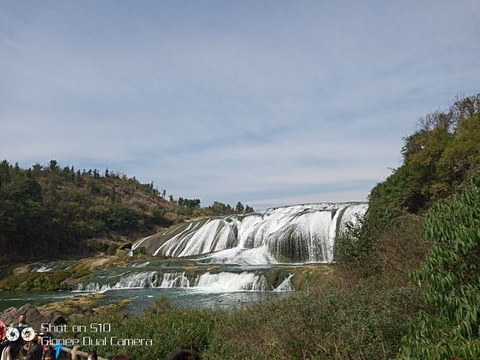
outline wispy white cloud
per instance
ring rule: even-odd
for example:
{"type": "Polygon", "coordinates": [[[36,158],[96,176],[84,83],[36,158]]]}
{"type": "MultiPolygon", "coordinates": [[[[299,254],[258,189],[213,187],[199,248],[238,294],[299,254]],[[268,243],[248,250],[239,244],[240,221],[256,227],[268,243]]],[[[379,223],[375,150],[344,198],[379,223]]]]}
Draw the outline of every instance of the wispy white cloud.
{"type": "Polygon", "coordinates": [[[0,121],[3,137],[0,146],[0,156],[26,166],[52,158],[81,167],[98,166],[120,171],[165,188],[176,196],[199,197],[206,203],[216,200],[232,203],[239,200],[258,205],[325,200],[365,199],[371,186],[389,174],[388,167],[398,167],[401,137],[413,131],[416,118],[448,105],[456,95],[468,95],[478,92],[480,27],[476,15],[480,9],[477,1],[371,2],[367,5],[349,0],[334,2],[243,1],[173,2],[145,1],[132,3],[111,1],[93,2],[66,2],[2,1],[0,9],[0,121]]]}

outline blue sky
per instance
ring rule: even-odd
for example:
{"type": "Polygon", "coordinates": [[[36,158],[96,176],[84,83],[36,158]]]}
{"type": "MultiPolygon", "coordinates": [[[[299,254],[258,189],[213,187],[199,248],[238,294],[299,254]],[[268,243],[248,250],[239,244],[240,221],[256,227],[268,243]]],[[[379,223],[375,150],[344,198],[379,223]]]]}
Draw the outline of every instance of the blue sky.
{"type": "Polygon", "coordinates": [[[391,173],[390,169],[400,166],[402,137],[412,133],[419,117],[451,105],[457,96],[468,96],[480,92],[480,1],[467,0],[383,1],[192,0],[170,1],[122,0],[42,1],[0,0],[0,157],[23,167],[56,159],[61,166],[73,165],[77,168],[108,168],[154,185],[175,197],[200,198],[204,206],[219,200],[233,205],[239,200],[258,209],[273,206],[322,201],[365,200],[371,188],[391,173]]]}

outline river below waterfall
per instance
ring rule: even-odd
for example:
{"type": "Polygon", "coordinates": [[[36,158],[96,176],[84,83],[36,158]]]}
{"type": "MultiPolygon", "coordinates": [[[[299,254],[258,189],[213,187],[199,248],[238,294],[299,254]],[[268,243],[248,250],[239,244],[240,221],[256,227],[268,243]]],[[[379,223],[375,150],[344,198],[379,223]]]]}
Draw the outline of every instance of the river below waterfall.
{"type": "Polygon", "coordinates": [[[52,302],[64,300],[79,294],[77,294],[71,291],[60,291],[38,292],[33,292],[19,291],[17,292],[0,290],[0,312],[10,307],[14,307],[18,308],[27,303],[37,306],[52,302]]]}
{"type": "MultiPolygon", "coordinates": [[[[290,295],[288,293],[253,291],[221,292],[209,292],[196,289],[177,288],[161,289],[145,288],[147,289],[134,289],[110,290],[105,292],[106,297],[99,301],[98,306],[105,305],[119,302],[125,299],[131,299],[131,303],[122,308],[125,312],[137,314],[141,314],[145,308],[153,306],[158,299],[165,298],[176,306],[189,307],[199,307],[229,309],[237,306],[255,303],[261,301],[279,299],[290,295]]],[[[0,312],[12,306],[18,308],[28,303],[37,306],[57,301],[61,301],[76,296],[82,296],[88,294],[75,291],[39,292],[20,292],[0,291],[0,312]]]]}

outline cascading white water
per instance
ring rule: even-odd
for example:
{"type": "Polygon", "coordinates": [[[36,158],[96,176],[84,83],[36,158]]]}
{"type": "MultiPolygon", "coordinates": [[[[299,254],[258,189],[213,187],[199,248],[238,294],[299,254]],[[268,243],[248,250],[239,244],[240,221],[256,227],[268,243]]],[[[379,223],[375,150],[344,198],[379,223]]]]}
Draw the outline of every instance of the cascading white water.
{"type": "Polygon", "coordinates": [[[293,276],[293,274],[292,274],[288,276],[290,277],[285,278],[280,285],[273,291],[278,291],[276,292],[283,291],[293,291],[294,289],[291,279],[293,276]]]}
{"type": "Polygon", "coordinates": [[[156,287],[157,279],[157,274],[154,270],[150,272],[145,272],[135,273],[129,274],[120,278],[117,283],[113,284],[103,284],[99,282],[92,282],[85,284],[81,283],[76,286],[76,291],[95,292],[103,292],[114,289],[142,288],[152,287],[156,287]]]}
{"type": "Polygon", "coordinates": [[[223,272],[215,274],[207,273],[201,275],[196,282],[195,287],[202,289],[207,289],[210,291],[221,291],[223,292],[253,290],[254,291],[264,291],[271,290],[271,287],[263,275],[259,275],[250,272],[234,273],[223,272]]]}
{"type": "Polygon", "coordinates": [[[83,292],[87,292],[102,293],[111,289],[111,286],[107,284],[103,284],[103,285],[96,282],[91,282],[87,284],[81,284],[83,283],[77,284],[77,285],[74,291],[83,292]]]}
{"type": "Polygon", "coordinates": [[[119,289],[132,288],[138,288],[155,287],[157,282],[157,274],[154,270],[150,272],[134,273],[127,276],[121,278],[113,287],[119,289]]]}
{"type": "Polygon", "coordinates": [[[163,274],[163,278],[161,284],[157,287],[164,288],[185,287],[190,287],[190,282],[185,273],[184,272],[182,273],[167,273],[163,274]]]}
{"type": "MultiPolygon", "coordinates": [[[[181,273],[179,272],[159,274],[152,272],[142,272],[130,274],[122,277],[114,284],[102,284],[98,282],[91,282],[87,284],[78,284],[75,291],[90,292],[104,292],[110,290],[150,288],[195,288],[212,292],[249,291],[265,291],[272,290],[272,287],[263,275],[250,272],[234,273],[227,272],[213,273],[208,272],[200,275],[194,276],[189,280],[185,272],[181,273]]],[[[293,290],[285,287],[282,282],[279,287],[282,287],[282,291],[293,290]]]]}
{"type": "MultiPolygon", "coordinates": [[[[235,215],[179,225],[173,229],[169,229],[161,236],[167,236],[167,240],[155,246],[155,241],[149,241],[148,251],[154,255],[160,255],[178,258],[204,254],[213,262],[243,264],[268,264],[282,262],[332,262],[335,240],[338,234],[344,231],[348,222],[356,222],[358,216],[363,216],[367,208],[367,204],[359,203],[323,203],[291,206],[270,209],[262,213],[255,213],[247,215],[235,215]],[[169,238],[167,233],[172,233],[169,238]]],[[[137,249],[150,237],[141,240],[133,245],[132,249],[137,249]]]]}
{"type": "Polygon", "coordinates": [[[43,272],[49,272],[53,270],[53,268],[52,267],[45,265],[43,265],[39,267],[34,269],[34,271],[42,273],[43,272]]]}

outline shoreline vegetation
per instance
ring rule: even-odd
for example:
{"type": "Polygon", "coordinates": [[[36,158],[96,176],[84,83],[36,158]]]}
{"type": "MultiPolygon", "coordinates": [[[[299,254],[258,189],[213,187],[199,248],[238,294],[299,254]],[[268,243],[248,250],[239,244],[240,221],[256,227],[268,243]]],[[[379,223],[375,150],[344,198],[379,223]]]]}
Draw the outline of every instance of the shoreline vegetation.
{"type": "MultiPolygon", "coordinates": [[[[373,188],[369,197],[369,209],[360,226],[352,228],[336,243],[334,271],[327,281],[311,279],[309,291],[295,293],[289,298],[255,304],[228,311],[216,309],[178,308],[162,298],[140,316],[129,316],[127,320],[115,310],[90,317],[76,316],[75,324],[86,326],[93,321],[110,324],[110,336],[122,339],[140,337],[152,340],[154,346],[125,346],[121,350],[136,359],[162,359],[177,349],[193,349],[199,352],[202,359],[413,359],[473,359],[480,358],[480,186],[480,95],[458,99],[448,110],[435,112],[419,120],[418,129],[406,138],[402,149],[403,163],[384,181],[373,188]]],[[[108,344],[99,348],[102,356],[110,357],[119,350],[108,344]]],[[[3,231],[0,242],[8,239],[3,231]]],[[[160,219],[169,219],[165,212],[160,219]]],[[[79,336],[69,332],[70,337],[79,336]]]]}

